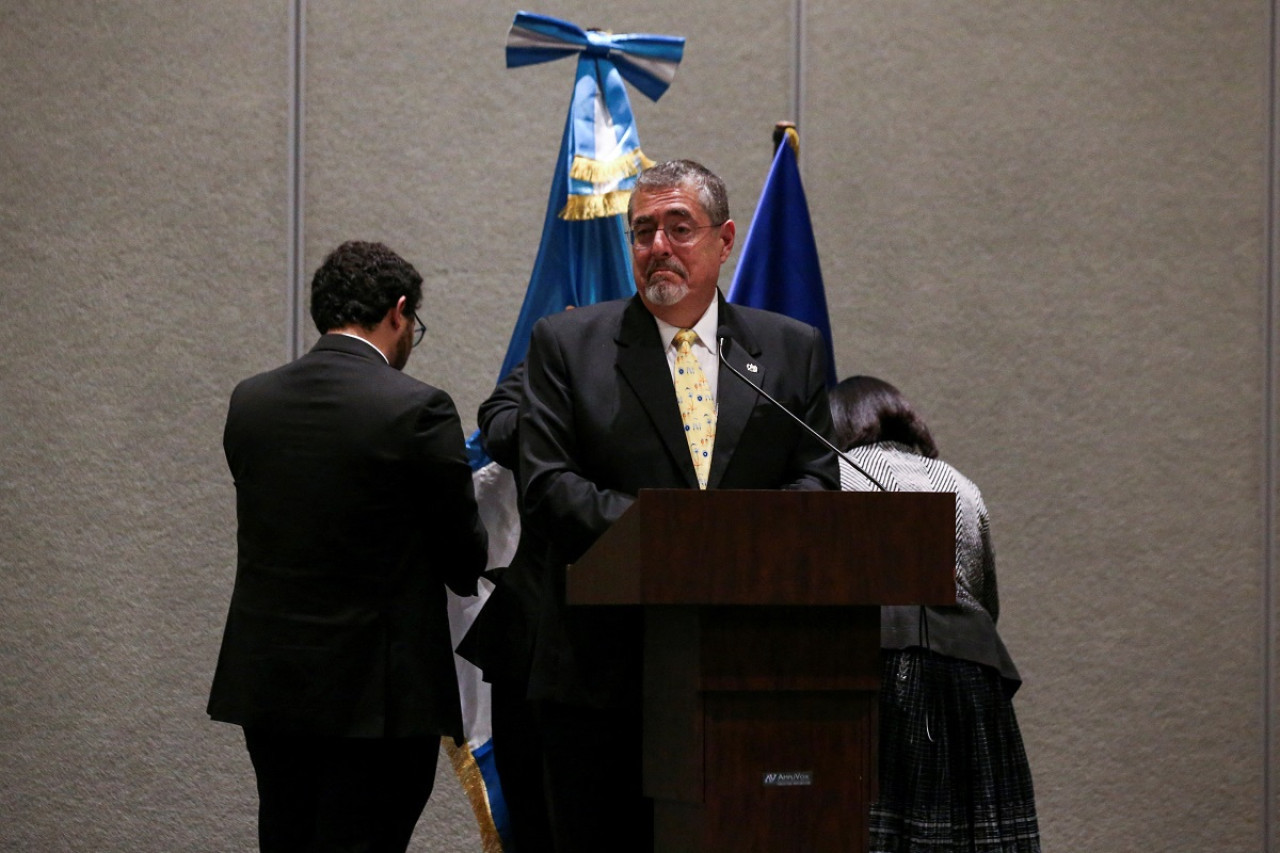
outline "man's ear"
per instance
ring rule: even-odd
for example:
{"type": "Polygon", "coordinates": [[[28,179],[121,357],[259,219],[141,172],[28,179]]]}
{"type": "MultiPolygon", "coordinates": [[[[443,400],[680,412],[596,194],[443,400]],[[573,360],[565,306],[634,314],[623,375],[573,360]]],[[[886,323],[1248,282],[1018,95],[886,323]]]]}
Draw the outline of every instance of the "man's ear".
{"type": "Polygon", "coordinates": [[[406,296],[401,296],[393,307],[388,312],[386,318],[390,320],[390,326],[393,331],[399,331],[402,324],[411,322],[406,311],[406,296]]]}
{"type": "Polygon", "coordinates": [[[732,251],[734,245],[736,232],[736,226],[732,219],[723,222],[720,236],[722,241],[720,260],[722,264],[727,260],[732,251]]]}

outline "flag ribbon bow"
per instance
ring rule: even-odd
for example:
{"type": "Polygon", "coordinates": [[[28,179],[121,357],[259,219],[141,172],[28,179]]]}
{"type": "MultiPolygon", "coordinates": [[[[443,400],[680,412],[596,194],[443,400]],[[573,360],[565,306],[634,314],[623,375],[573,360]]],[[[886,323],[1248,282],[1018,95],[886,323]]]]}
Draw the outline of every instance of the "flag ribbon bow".
{"type": "Polygon", "coordinates": [[[624,80],[656,102],[671,84],[682,57],[684,42],[683,37],[643,34],[614,34],[581,28],[569,22],[527,12],[517,12],[508,36],[506,61],[509,68],[551,61],[576,54],[580,57],[566,131],[569,182],[568,196],[559,218],[574,220],[600,218],[624,212],[639,169],[652,164],[642,152],[624,80]]]}

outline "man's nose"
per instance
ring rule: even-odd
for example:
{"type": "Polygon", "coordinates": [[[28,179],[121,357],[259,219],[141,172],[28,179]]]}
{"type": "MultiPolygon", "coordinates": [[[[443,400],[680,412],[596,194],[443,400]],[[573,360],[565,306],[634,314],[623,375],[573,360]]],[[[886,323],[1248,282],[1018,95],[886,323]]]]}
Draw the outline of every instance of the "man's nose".
{"type": "Polygon", "coordinates": [[[663,255],[671,255],[671,245],[670,240],[664,228],[659,228],[654,233],[653,242],[651,248],[651,253],[663,255]]]}

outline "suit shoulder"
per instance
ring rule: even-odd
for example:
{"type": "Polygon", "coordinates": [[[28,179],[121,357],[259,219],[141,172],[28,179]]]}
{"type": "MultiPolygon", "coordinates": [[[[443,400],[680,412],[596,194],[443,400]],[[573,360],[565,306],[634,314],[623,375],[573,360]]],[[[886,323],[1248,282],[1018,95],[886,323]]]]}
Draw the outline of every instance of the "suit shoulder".
{"type": "Polygon", "coordinates": [[[232,399],[248,397],[268,390],[279,384],[297,364],[296,360],[239,380],[234,387],[232,393],[232,399]]]}
{"type": "Polygon", "coordinates": [[[450,394],[445,390],[401,371],[384,371],[385,389],[397,395],[424,402],[428,402],[434,406],[446,406],[450,408],[454,408],[454,402],[450,394]]]}

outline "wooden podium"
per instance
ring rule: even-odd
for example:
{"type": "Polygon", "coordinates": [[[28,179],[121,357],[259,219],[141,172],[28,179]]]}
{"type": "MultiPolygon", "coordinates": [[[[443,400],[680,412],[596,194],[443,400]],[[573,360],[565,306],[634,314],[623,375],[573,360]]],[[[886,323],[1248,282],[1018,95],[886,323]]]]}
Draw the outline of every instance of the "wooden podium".
{"type": "Polygon", "coordinates": [[[645,607],[644,791],[655,800],[655,851],[850,853],[868,849],[868,811],[876,788],[880,604],[954,604],[955,502],[951,493],[870,492],[642,490],[636,502],[568,572],[567,597],[571,605],[639,605],[645,607]]]}

